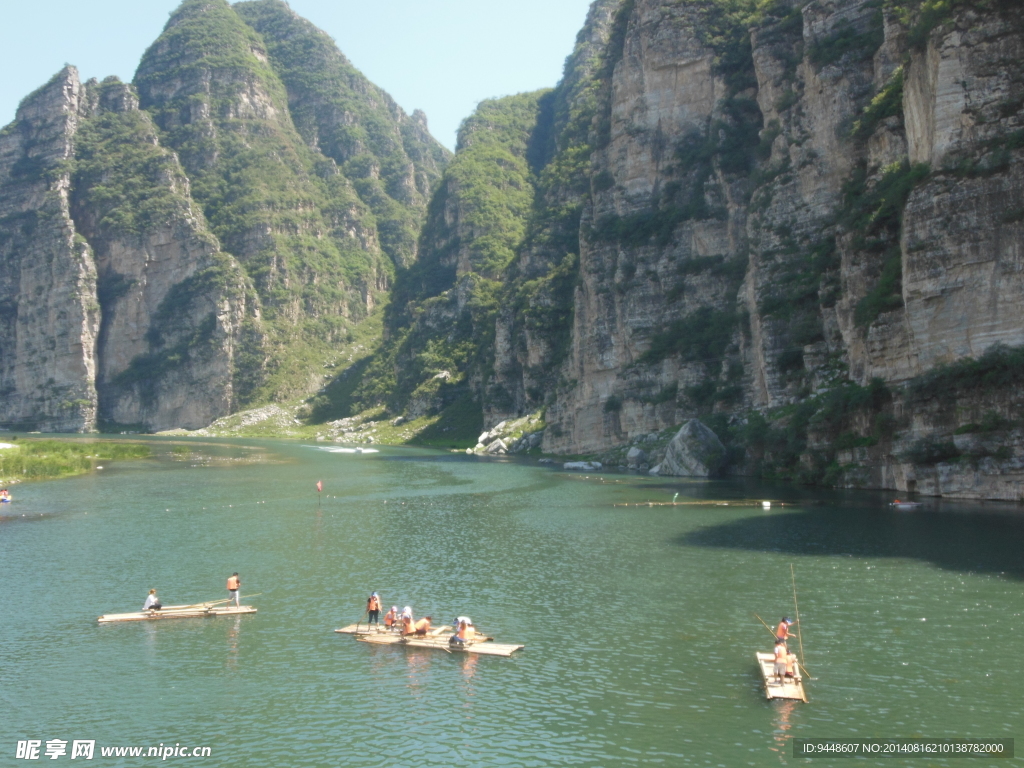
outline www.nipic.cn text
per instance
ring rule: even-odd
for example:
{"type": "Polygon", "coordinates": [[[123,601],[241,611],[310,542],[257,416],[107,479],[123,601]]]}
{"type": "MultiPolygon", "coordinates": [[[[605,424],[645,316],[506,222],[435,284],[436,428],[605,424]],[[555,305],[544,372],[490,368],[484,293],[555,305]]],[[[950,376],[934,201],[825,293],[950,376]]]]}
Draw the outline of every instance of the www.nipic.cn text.
{"type": "Polygon", "coordinates": [[[190,747],[179,744],[167,745],[161,743],[157,746],[143,747],[133,746],[102,746],[97,749],[95,740],[28,739],[17,741],[16,759],[36,760],[41,759],[56,759],[68,755],[72,760],[77,759],[91,760],[95,757],[153,757],[165,760],[170,757],[211,757],[211,747],[190,747]]]}

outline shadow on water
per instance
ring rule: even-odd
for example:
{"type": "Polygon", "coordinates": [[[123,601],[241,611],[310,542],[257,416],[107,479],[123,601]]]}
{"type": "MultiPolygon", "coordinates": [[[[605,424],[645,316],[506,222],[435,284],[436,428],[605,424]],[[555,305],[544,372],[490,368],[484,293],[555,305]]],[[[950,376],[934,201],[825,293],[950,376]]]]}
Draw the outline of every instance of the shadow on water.
{"type": "Polygon", "coordinates": [[[881,495],[853,500],[837,495],[836,500],[796,501],[796,511],[767,511],[757,515],[691,531],[675,540],[678,545],[734,549],[802,555],[840,555],[871,558],[910,558],[925,561],[949,570],[1004,574],[1017,579],[1024,579],[1024,515],[1007,505],[992,506],[990,511],[981,505],[960,504],[956,506],[928,501],[916,512],[900,512],[890,509],[881,495]]]}

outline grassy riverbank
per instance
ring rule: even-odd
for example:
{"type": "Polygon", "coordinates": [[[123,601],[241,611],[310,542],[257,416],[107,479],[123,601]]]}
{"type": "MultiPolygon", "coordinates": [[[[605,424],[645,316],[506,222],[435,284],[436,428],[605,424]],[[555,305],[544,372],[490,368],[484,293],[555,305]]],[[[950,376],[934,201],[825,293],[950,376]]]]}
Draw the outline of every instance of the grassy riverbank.
{"type": "Polygon", "coordinates": [[[13,442],[2,442],[5,447],[0,450],[0,485],[8,485],[25,480],[49,479],[82,474],[92,470],[98,461],[145,458],[151,455],[150,448],[144,444],[127,442],[38,439],[23,439],[13,438],[13,442]]]}

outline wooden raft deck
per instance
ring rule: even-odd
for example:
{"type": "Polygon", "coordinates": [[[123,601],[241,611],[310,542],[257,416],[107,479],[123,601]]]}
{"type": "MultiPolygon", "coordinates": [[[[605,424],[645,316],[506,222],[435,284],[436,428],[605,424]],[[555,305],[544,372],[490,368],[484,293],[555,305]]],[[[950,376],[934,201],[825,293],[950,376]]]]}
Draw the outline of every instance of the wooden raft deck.
{"type": "Polygon", "coordinates": [[[435,628],[426,636],[403,637],[396,632],[368,628],[366,624],[354,624],[336,630],[334,632],[354,635],[356,640],[374,644],[397,645],[415,648],[426,648],[446,650],[451,652],[501,656],[507,657],[526,646],[517,644],[502,644],[493,642],[493,638],[482,636],[465,646],[455,647],[449,645],[449,637],[454,631],[451,627],[444,625],[435,628]]]}
{"type": "Polygon", "coordinates": [[[158,620],[185,618],[203,618],[208,617],[252,614],[257,612],[256,607],[247,605],[239,607],[218,606],[205,608],[200,604],[199,606],[168,606],[158,611],[145,611],[117,614],[108,614],[98,617],[98,623],[158,620]]]}
{"type": "Polygon", "coordinates": [[[777,682],[774,672],[774,653],[756,652],[756,658],[764,680],[766,693],[769,700],[776,699],[793,699],[808,702],[801,680],[785,680],[781,683],[777,682]]]}

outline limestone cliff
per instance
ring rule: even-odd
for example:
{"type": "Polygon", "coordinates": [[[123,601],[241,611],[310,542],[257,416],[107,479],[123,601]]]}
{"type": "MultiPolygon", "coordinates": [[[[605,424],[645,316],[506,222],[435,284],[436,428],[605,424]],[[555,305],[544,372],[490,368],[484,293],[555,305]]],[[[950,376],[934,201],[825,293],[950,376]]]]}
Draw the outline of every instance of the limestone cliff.
{"type": "Polygon", "coordinates": [[[73,137],[78,126],[82,89],[74,69],[66,68],[20,104],[15,121],[0,132],[0,342],[0,421],[41,429],[67,431],[91,429],[96,421],[96,343],[100,318],[96,295],[97,272],[92,250],[77,231],[69,210],[70,175],[67,166],[73,152],[73,137]]]}
{"type": "Polygon", "coordinates": [[[161,146],[149,115],[138,109],[138,100],[132,87],[111,78],[101,83],[86,83],[73,165],[72,214],[79,231],[92,246],[97,273],[96,295],[102,316],[96,344],[96,380],[101,426],[112,428],[127,426],[144,429],[199,428],[232,411],[246,384],[236,378],[238,352],[248,343],[258,353],[262,345],[258,301],[236,260],[221,251],[190,195],[189,183],[174,154],[161,146]]]}
{"type": "Polygon", "coordinates": [[[427,198],[450,154],[429,135],[423,114],[408,116],[348,63],[327,36],[274,0],[263,0],[234,9],[222,0],[185,0],[144,56],[132,86],[111,79],[82,85],[71,67],[23,102],[16,121],[0,133],[0,411],[0,424],[54,430],[198,428],[250,402],[310,393],[323,383],[316,364],[332,357],[335,344],[386,295],[396,268],[411,261],[427,198]]]}
{"type": "MultiPolygon", "coordinates": [[[[959,394],[973,417],[941,410],[942,428],[906,390],[936,365],[980,356],[997,344],[1019,345],[1024,327],[1012,306],[1020,261],[1022,181],[1022,33],[1019,15],[1005,7],[956,6],[947,18],[883,9],[868,1],[777,3],[750,21],[749,43],[735,30],[731,48],[709,32],[722,26],[714,5],[639,0],[621,5],[629,14],[621,57],[610,78],[609,141],[590,155],[590,192],[583,212],[571,352],[562,377],[573,384],[558,390],[548,410],[547,449],[563,452],[593,451],[675,425],[696,414],[718,414],[717,426],[746,440],[747,468],[765,463],[785,476],[913,489],[917,454],[907,448],[909,441],[943,441],[991,408],[1011,427],[1018,417],[979,389],[959,394]],[[762,431],[777,430],[779,441],[749,435],[750,408],[770,416],[762,431]],[[858,395],[877,377],[887,388],[887,399],[858,395]]],[[[1017,439],[1008,434],[1001,465],[989,455],[990,482],[966,450],[944,475],[970,475],[980,495],[1020,497],[1017,439]]]]}
{"type": "Polygon", "coordinates": [[[173,154],[159,147],[154,130],[129,86],[113,81],[83,84],[70,66],[21,105],[16,122],[3,131],[5,167],[0,174],[0,195],[6,210],[3,218],[5,322],[0,347],[5,379],[0,422],[47,431],[84,431],[105,424],[159,429],[177,425],[198,427],[230,411],[234,400],[233,361],[246,313],[244,280],[236,263],[220,251],[188,195],[188,184],[173,154]],[[213,270],[224,276],[211,280],[213,270]]]}
{"type": "Polygon", "coordinates": [[[1024,496],[1022,417],[1011,387],[1024,331],[1017,307],[1024,196],[1024,80],[1021,15],[1013,3],[879,3],[860,0],[767,3],[626,0],[595,3],[562,81],[540,113],[531,141],[542,146],[534,208],[503,282],[491,370],[479,381],[486,427],[542,407],[546,410],[545,450],[566,453],[597,452],[645,441],[698,415],[725,440],[733,471],[814,482],[1009,498],[1024,496]]]}

